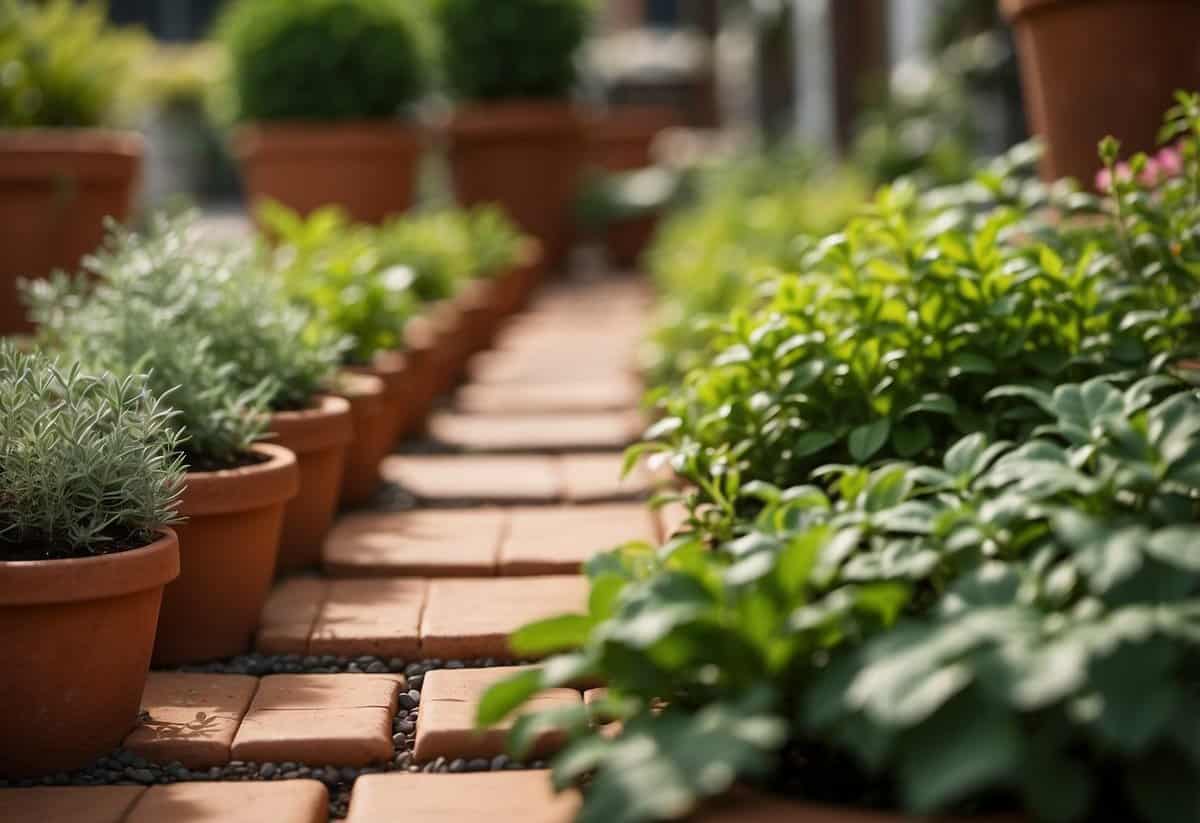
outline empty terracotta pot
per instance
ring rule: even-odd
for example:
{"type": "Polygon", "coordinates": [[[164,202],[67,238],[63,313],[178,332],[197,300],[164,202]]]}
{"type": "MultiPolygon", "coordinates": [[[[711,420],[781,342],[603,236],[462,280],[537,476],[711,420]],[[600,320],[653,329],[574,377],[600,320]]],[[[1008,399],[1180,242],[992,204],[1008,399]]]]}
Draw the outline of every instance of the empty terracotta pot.
{"type": "Polygon", "coordinates": [[[407,210],[412,204],[420,157],[423,149],[423,135],[418,127],[398,121],[362,121],[341,123],[300,123],[254,124],[240,128],[235,136],[235,150],[243,171],[249,201],[252,205],[270,198],[304,215],[329,204],[341,206],[355,221],[376,223],[407,210]]]}
{"type": "Polygon", "coordinates": [[[340,501],[343,506],[361,506],[371,499],[381,483],[379,464],[390,451],[394,441],[389,438],[389,433],[395,429],[386,391],[387,387],[383,379],[369,374],[346,371],[339,375],[338,393],[349,403],[354,438],[346,448],[345,467],[341,490],[340,501]]]}
{"type": "MultiPolygon", "coordinates": [[[[666,106],[615,106],[595,113],[588,120],[588,165],[610,172],[629,172],[648,168],[654,165],[652,149],[655,140],[660,133],[676,124],[677,118],[674,111],[666,106]]],[[[613,262],[625,266],[633,265],[638,261],[652,238],[657,225],[657,217],[652,214],[614,222],[608,227],[605,235],[606,245],[613,262]]]]}
{"type": "Polygon", "coordinates": [[[249,651],[274,575],[286,503],[299,492],[299,470],[295,455],[284,447],[258,443],[252,450],[259,462],[228,470],[188,473],[179,512],[187,520],[176,527],[180,549],[180,575],[164,592],[153,661],[156,666],[171,666],[225,658],[249,651]]]}
{"type": "Polygon", "coordinates": [[[7,662],[0,674],[0,776],[24,777],[82,768],[119,746],[136,722],[154,644],[164,586],[180,574],[179,546],[174,532],[165,529],[157,541],[142,548],[89,558],[24,562],[0,562],[0,644],[7,662]]]}
{"type": "Polygon", "coordinates": [[[1100,165],[1096,146],[1109,134],[1121,140],[1124,154],[1153,150],[1164,112],[1173,104],[1173,91],[1200,88],[1200,3],[1195,0],[1001,0],[1001,8],[1014,25],[1028,116],[1033,129],[1047,144],[1041,170],[1044,180],[1072,177],[1089,187],[1100,165]]]}
{"type": "Polygon", "coordinates": [[[573,236],[573,205],[584,159],[584,122],[569,103],[532,101],[471,105],[458,109],[451,123],[449,133],[449,150],[454,186],[459,202],[468,206],[491,203],[499,203],[521,228],[542,242],[546,266],[557,267],[565,261],[573,236]]]}
{"type": "Polygon", "coordinates": [[[124,221],[129,215],[142,162],[143,142],[139,135],[131,132],[63,129],[59,130],[0,130],[0,335],[27,332],[32,329],[15,286],[18,278],[41,278],[58,269],[77,271],[84,256],[96,250],[103,240],[105,218],[124,221]]]}
{"type": "Polygon", "coordinates": [[[268,429],[272,436],[271,442],[289,450],[296,455],[300,478],[298,494],[286,505],[277,568],[278,572],[285,573],[319,566],[325,537],[332,526],[340,498],[347,451],[354,435],[349,401],[342,397],[323,395],[317,397],[312,408],[300,411],[279,412],[272,415],[268,429]]]}

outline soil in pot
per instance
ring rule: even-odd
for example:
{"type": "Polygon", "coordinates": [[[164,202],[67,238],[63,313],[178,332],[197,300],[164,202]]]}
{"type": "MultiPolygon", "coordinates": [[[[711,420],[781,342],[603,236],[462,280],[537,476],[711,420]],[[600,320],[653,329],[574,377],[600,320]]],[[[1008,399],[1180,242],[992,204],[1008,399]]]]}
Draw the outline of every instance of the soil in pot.
{"type": "Polygon", "coordinates": [[[382,482],[379,470],[380,461],[390,452],[394,439],[389,439],[389,433],[395,430],[392,412],[387,394],[387,384],[379,377],[368,374],[345,371],[338,376],[337,391],[349,404],[354,438],[346,448],[345,467],[340,498],[341,505],[351,507],[363,505],[371,499],[382,482]]]}
{"type": "Polygon", "coordinates": [[[77,270],[84,256],[94,251],[103,241],[105,218],[112,217],[123,222],[129,215],[142,162],[143,144],[141,137],[133,132],[64,129],[60,130],[0,130],[0,334],[24,333],[32,329],[16,291],[17,278],[42,277],[57,269],[77,270]]]}
{"type": "Polygon", "coordinates": [[[330,395],[318,396],[312,408],[299,411],[278,412],[273,414],[268,428],[272,443],[283,447],[295,454],[300,474],[299,493],[286,505],[277,568],[281,574],[319,566],[325,537],[332,525],[339,503],[348,447],[354,436],[350,405],[345,398],[330,395]]]}
{"type": "Polygon", "coordinates": [[[499,203],[521,228],[542,242],[545,265],[556,268],[564,263],[573,239],[573,206],[584,160],[584,130],[583,121],[570,104],[563,102],[512,102],[466,106],[456,113],[450,126],[449,150],[454,186],[459,202],[466,206],[499,203]]]}
{"type": "MultiPolygon", "coordinates": [[[[175,532],[166,529],[152,545],[93,557],[23,562],[0,562],[0,643],[7,660],[0,677],[0,775],[18,778],[81,768],[118,746],[136,723],[155,638],[164,586],[180,574],[180,554],[175,532]]],[[[192,631],[205,622],[199,615],[192,631]]]]}
{"type": "Polygon", "coordinates": [[[400,122],[365,121],[342,123],[284,124],[256,124],[243,127],[235,135],[235,150],[245,178],[248,197],[252,204],[269,198],[305,215],[325,205],[340,205],[355,221],[379,223],[389,216],[401,213],[411,207],[424,139],[420,128],[400,122]]]}
{"type": "Polygon", "coordinates": [[[181,575],[165,589],[152,662],[159,667],[204,662],[248,652],[274,576],[286,503],[299,492],[299,470],[295,455],[284,447],[258,443],[251,451],[257,462],[235,468],[188,473],[179,512],[187,520],[175,528],[179,537],[181,575]]]}
{"type": "Polygon", "coordinates": [[[1097,145],[1107,134],[1121,139],[1124,154],[1155,149],[1162,113],[1172,105],[1174,90],[1200,88],[1200,50],[1197,46],[1197,33],[1200,29],[1200,3],[1190,0],[1001,0],[1001,7],[1015,28],[1027,110],[1033,131],[1044,138],[1046,145],[1041,172],[1046,181],[1071,176],[1090,187],[1098,168],[1097,145]]]}

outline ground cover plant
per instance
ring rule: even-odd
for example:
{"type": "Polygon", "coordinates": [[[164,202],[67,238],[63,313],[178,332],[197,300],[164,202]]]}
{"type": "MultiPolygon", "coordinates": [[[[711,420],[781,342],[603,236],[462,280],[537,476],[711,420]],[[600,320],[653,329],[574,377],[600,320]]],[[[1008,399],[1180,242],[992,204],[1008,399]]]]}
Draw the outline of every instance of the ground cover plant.
{"type": "Polygon", "coordinates": [[[140,375],[85,374],[78,365],[60,364],[43,354],[21,352],[10,342],[0,342],[0,559],[8,561],[92,556],[142,546],[155,540],[154,531],[174,521],[184,468],[177,450],[179,435],[172,411],[140,375]]]}

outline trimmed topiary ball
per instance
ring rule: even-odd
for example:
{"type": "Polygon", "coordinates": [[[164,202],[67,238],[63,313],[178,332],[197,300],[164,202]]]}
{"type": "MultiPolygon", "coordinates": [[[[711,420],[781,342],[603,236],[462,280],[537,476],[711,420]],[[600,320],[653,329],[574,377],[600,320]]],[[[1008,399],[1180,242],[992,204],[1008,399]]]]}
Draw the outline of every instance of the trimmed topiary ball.
{"type": "Polygon", "coordinates": [[[418,99],[428,87],[429,59],[423,21],[411,0],[239,0],[228,9],[217,28],[230,53],[232,82],[239,119],[254,121],[298,120],[307,121],[331,121],[392,118],[418,99]]]}
{"type": "Polygon", "coordinates": [[[582,0],[439,0],[437,10],[443,45],[444,69],[451,91],[464,99],[483,100],[565,97],[574,85],[577,73],[575,57],[587,33],[590,7],[582,0]]]}

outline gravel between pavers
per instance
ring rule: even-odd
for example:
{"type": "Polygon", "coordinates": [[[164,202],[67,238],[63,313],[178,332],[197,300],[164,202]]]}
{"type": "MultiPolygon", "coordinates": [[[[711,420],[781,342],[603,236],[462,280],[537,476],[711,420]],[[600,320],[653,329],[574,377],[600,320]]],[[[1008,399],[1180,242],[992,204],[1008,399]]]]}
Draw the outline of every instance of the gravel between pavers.
{"type": "Polygon", "coordinates": [[[511,761],[507,755],[469,760],[440,758],[421,767],[412,763],[423,676],[433,669],[485,668],[514,663],[492,659],[407,662],[373,657],[342,658],[331,656],[272,655],[250,654],[202,665],[181,667],[180,671],[219,674],[242,674],[255,675],[317,673],[404,673],[408,688],[398,696],[398,710],[393,722],[393,742],[397,751],[390,762],[363,767],[314,766],[310,764],[233,761],[224,766],[192,771],[177,762],[155,764],[129,751],[119,749],[87,768],[71,773],[63,772],[37,779],[7,780],[0,777],[0,788],[43,786],[153,785],[183,782],[312,779],[323,781],[330,793],[330,816],[336,820],[346,817],[352,787],[358,776],[387,772],[473,772],[546,768],[544,760],[525,764],[511,761]]]}

